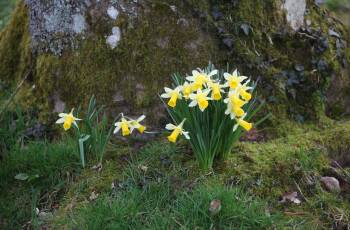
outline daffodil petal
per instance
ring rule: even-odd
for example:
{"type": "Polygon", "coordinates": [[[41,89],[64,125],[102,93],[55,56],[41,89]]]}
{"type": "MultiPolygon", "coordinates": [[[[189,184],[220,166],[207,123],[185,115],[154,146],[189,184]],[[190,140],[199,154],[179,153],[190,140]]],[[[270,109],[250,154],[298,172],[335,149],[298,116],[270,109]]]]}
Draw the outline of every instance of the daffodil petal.
{"type": "Polygon", "coordinates": [[[171,124],[167,124],[165,128],[168,130],[173,130],[177,127],[175,125],[171,124]]]}
{"type": "Polygon", "coordinates": [[[56,122],[56,124],[60,124],[64,123],[65,119],[66,118],[63,117],[59,118],[56,122]]]}

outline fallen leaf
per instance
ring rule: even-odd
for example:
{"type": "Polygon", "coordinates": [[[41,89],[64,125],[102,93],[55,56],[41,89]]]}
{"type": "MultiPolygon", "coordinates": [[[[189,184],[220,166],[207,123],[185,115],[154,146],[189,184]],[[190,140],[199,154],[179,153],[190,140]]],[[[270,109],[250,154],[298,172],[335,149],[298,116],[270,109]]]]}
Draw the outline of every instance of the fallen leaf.
{"type": "Polygon", "coordinates": [[[15,178],[15,179],[24,181],[28,179],[29,177],[29,175],[25,173],[20,173],[16,175],[15,178]]]}
{"type": "Polygon", "coordinates": [[[300,204],[301,202],[301,201],[298,197],[298,193],[296,192],[293,192],[289,193],[285,193],[283,196],[281,201],[279,202],[284,203],[289,202],[297,204],[300,204]]]}
{"type": "Polygon", "coordinates": [[[99,195],[98,193],[95,193],[95,191],[93,191],[90,196],[89,198],[91,202],[92,201],[93,201],[97,199],[99,195]]]}
{"type": "Polygon", "coordinates": [[[148,169],[148,167],[143,165],[139,165],[139,169],[140,169],[144,172],[146,173],[148,169]]]}

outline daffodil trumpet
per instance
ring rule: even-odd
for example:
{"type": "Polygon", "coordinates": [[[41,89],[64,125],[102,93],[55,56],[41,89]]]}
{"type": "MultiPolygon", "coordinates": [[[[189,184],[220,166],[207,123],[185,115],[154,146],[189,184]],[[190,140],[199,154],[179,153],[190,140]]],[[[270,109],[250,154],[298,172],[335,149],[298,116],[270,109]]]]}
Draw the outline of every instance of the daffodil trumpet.
{"type": "Polygon", "coordinates": [[[229,87],[231,89],[236,89],[242,81],[243,83],[243,81],[248,78],[245,76],[238,76],[238,72],[236,69],[232,74],[226,73],[224,73],[224,77],[226,81],[225,86],[225,87],[229,87]]]}
{"type": "Polygon", "coordinates": [[[208,96],[210,92],[209,88],[203,91],[200,89],[199,89],[195,92],[197,93],[193,93],[188,97],[192,100],[190,104],[189,103],[189,107],[194,107],[198,105],[199,108],[202,112],[208,107],[209,103],[208,101],[212,99],[208,97],[208,96]]]}

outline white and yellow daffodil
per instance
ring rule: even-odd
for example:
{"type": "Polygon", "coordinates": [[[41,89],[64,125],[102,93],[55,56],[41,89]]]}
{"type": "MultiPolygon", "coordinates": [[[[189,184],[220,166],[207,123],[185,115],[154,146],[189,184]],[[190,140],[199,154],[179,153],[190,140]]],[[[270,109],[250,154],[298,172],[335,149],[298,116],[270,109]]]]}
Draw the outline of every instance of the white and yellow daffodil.
{"type": "Polygon", "coordinates": [[[176,126],[172,124],[168,124],[166,125],[166,129],[172,131],[172,133],[168,136],[168,140],[173,143],[175,143],[179,135],[184,135],[186,139],[190,139],[189,133],[187,132],[183,129],[183,125],[186,119],[185,119],[177,126],[176,126]]]}
{"type": "Polygon", "coordinates": [[[60,113],[59,116],[60,118],[55,122],[58,124],[63,124],[63,127],[65,131],[69,130],[70,129],[72,124],[76,126],[78,129],[78,126],[76,122],[77,121],[81,120],[81,119],[74,117],[73,113],[74,109],[73,108],[69,114],[65,113],[60,113]]]}
{"type": "Polygon", "coordinates": [[[161,95],[162,98],[170,98],[169,102],[168,100],[168,105],[173,108],[176,107],[177,100],[182,98],[181,92],[182,88],[182,86],[179,86],[174,89],[171,89],[167,87],[164,88],[165,91],[166,92],[161,95]]]}
{"type": "Polygon", "coordinates": [[[134,129],[138,129],[138,131],[142,134],[146,129],[146,127],[145,126],[140,124],[140,122],[144,120],[146,117],[145,115],[141,115],[138,119],[135,120],[131,120],[129,124],[130,124],[130,133],[132,133],[134,129]]]}
{"type": "Polygon", "coordinates": [[[115,123],[116,128],[115,129],[113,133],[116,134],[121,128],[122,132],[122,136],[127,136],[131,134],[130,128],[131,126],[131,121],[128,121],[122,114],[122,117],[120,121],[115,123]]]}
{"type": "Polygon", "coordinates": [[[187,81],[192,82],[192,89],[195,91],[199,89],[203,89],[203,86],[212,81],[211,78],[213,76],[217,74],[218,72],[218,70],[214,70],[212,71],[208,74],[202,70],[200,69],[196,70],[193,70],[192,72],[192,76],[185,77],[187,81]]]}
{"type": "Polygon", "coordinates": [[[228,96],[223,102],[227,104],[227,108],[225,112],[226,115],[230,115],[230,118],[233,119],[238,118],[244,116],[245,113],[242,107],[246,102],[240,99],[239,96],[239,92],[235,90],[230,90],[228,96]]]}
{"type": "Polygon", "coordinates": [[[208,87],[211,91],[211,96],[212,100],[220,100],[222,97],[221,93],[224,93],[224,90],[222,89],[224,86],[217,82],[210,82],[209,84],[208,82],[208,87]]]}
{"type": "Polygon", "coordinates": [[[236,119],[236,123],[237,122],[233,128],[233,131],[236,131],[239,126],[240,126],[246,130],[246,131],[250,131],[252,129],[253,125],[253,123],[250,123],[244,120],[244,118],[245,118],[247,114],[243,114],[245,115],[241,117],[242,118],[236,119]]]}
{"type": "Polygon", "coordinates": [[[208,96],[210,92],[210,89],[207,89],[203,91],[200,89],[199,89],[194,93],[190,94],[189,98],[192,100],[189,105],[189,107],[194,107],[198,105],[200,109],[202,112],[208,107],[209,103],[208,101],[212,99],[208,97],[208,96]]]}
{"type": "Polygon", "coordinates": [[[193,88],[192,84],[191,84],[186,81],[182,86],[182,93],[185,99],[188,99],[190,94],[193,92],[192,88],[193,88]]]}
{"type": "Polygon", "coordinates": [[[239,84],[236,89],[241,97],[246,101],[250,101],[252,97],[251,93],[247,92],[253,88],[248,86],[248,85],[250,81],[249,80],[243,84],[239,84]]]}
{"type": "Polygon", "coordinates": [[[224,77],[227,82],[225,83],[225,87],[230,87],[228,88],[233,89],[238,88],[236,87],[248,77],[245,76],[238,76],[238,72],[236,69],[232,74],[226,73],[224,73],[224,77]]]}

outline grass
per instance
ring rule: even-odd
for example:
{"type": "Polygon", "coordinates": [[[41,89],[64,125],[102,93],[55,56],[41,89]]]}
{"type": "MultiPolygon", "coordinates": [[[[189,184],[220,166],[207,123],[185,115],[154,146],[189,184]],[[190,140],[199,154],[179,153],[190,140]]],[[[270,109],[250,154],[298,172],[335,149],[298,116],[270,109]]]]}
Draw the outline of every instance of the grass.
{"type": "MultiPolygon", "coordinates": [[[[75,141],[68,136],[58,137],[52,141],[46,141],[49,136],[39,139],[26,136],[26,129],[36,123],[32,114],[23,113],[18,110],[6,112],[0,122],[1,143],[6,152],[0,162],[0,229],[9,229],[49,227],[53,229],[197,229],[297,229],[345,229],[350,226],[350,208],[348,190],[344,190],[340,195],[326,192],[322,189],[319,180],[320,176],[332,176],[331,159],[335,159],[343,162],[348,152],[350,140],[350,122],[327,122],[317,125],[297,125],[285,122],[286,129],[291,131],[259,143],[243,142],[236,144],[227,161],[219,164],[214,164],[214,172],[204,173],[199,169],[192,152],[182,139],[177,145],[160,140],[141,142],[137,139],[131,139],[128,144],[113,139],[113,148],[108,148],[100,171],[90,167],[99,162],[91,160],[85,169],[81,168],[75,141]],[[282,204],[280,200],[284,193],[297,191],[302,203],[298,205],[290,203],[282,204]],[[220,199],[223,209],[217,214],[212,216],[208,210],[210,202],[214,199],[220,199]],[[21,173],[27,174],[32,180],[18,180],[14,178],[21,173]],[[96,199],[91,199],[92,192],[99,195],[96,199]],[[34,211],[39,208],[39,215],[34,211]]],[[[337,170],[341,178],[349,179],[349,164],[345,164],[337,170]]]]}
{"type": "Polygon", "coordinates": [[[26,144],[25,149],[14,149],[9,154],[0,164],[0,214],[1,218],[4,222],[0,224],[3,229],[17,229],[24,224],[32,219],[32,214],[33,208],[38,208],[50,212],[63,193],[67,185],[72,179],[79,169],[79,160],[75,152],[75,147],[72,143],[62,142],[49,144],[46,142],[34,142],[26,144]],[[25,173],[31,176],[38,175],[38,178],[31,181],[26,181],[16,180],[15,176],[20,173],[25,173]]]}
{"type": "Polygon", "coordinates": [[[274,221],[279,219],[277,216],[269,214],[266,210],[266,206],[265,202],[258,199],[253,199],[238,188],[227,188],[220,185],[212,185],[200,186],[191,191],[173,192],[168,182],[152,183],[142,188],[132,187],[116,194],[110,195],[103,195],[95,201],[87,204],[78,209],[78,211],[67,219],[65,225],[69,228],[80,227],[84,229],[211,229],[215,228],[224,229],[266,229],[273,226],[274,221]],[[209,205],[212,199],[220,199],[222,203],[222,208],[220,215],[214,216],[210,215],[208,211],[209,205]]]}

